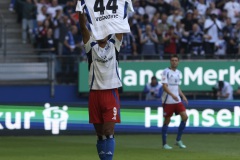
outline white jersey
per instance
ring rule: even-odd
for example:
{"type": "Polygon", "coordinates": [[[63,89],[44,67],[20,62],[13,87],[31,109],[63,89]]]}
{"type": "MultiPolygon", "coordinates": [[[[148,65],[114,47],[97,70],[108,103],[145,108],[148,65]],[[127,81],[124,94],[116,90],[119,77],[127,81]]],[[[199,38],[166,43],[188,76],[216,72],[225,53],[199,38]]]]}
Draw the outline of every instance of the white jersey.
{"type": "Polygon", "coordinates": [[[211,38],[210,40],[205,40],[210,43],[216,43],[214,42],[218,41],[218,28],[221,29],[222,29],[222,26],[220,21],[216,19],[216,21],[215,22],[210,19],[206,19],[204,25],[204,29],[205,29],[209,28],[207,32],[208,35],[212,37],[211,38]]]}
{"type": "Polygon", "coordinates": [[[118,65],[117,56],[119,52],[120,48],[122,42],[117,39],[115,35],[113,35],[107,42],[105,48],[101,48],[93,37],[90,37],[89,41],[85,44],[85,49],[88,57],[89,69],[89,85],[90,89],[95,90],[101,90],[117,88],[122,86],[118,71],[118,65]]]}
{"type": "Polygon", "coordinates": [[[167,68],[163,71],[162,75],[162,79],[161,80],[163,84],[167,84],[170,91],[172,93],[176,96],[177,96],[179,100],[177,101],[176,101],[171,97],[173,96],[167,95],[169,94],[164,91],[163,90],[162,99],[162,103],[167,104],[175,104],[181,102],[181,99],[179,95],[180,76],[181,72],[178,70],[176,70],[174,71],[169,68],[167,68]]]}
{"type": "Polygon", "coordinates": [[[227,10],[227,15],[230,19],[231,17],[231,21],[233,24],[237,23],[238,19],[239,19],[238,16],[235,15],[238,15],[240,12],[240,6],[239,2],[232,2],[230,1],[226,3],[225,2],[224,9],[227,10]]]}
{"type": "Polygon", "coordinates": [[[80,11],[81,13],[84,9],[87,16],[87,19],[90,25],[91,30],[93,34],[94,39],[98,40],[103,39],[109,35],[109,34],[124,33],[129,33],[130,31],[130,27],[128,23],[128,19],[127,15],[128,11],[134,12],[131,0],[98,0],[94,1],[88,0],[81,0],[81,3],[79,0],[76,7],[76,11],[80,11]]]}

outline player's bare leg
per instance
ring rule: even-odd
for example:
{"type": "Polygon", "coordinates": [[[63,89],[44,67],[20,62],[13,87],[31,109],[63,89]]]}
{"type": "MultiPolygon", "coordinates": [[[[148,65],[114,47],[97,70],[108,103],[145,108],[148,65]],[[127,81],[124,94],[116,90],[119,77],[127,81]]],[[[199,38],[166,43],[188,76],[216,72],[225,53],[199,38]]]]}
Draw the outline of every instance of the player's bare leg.
{"type": "Polygon", "coordinates": [[[177,145],[181,148],[186,148],[186,146],[182,143],[181,139],[184,128],[185,130],[186,123],[188,119],[188,117],[185,111],[179,113],[181,117],[181,121],[182,120],[179,126],[178,131],[177,137],[176,140],[176,145],[177,145]]]}

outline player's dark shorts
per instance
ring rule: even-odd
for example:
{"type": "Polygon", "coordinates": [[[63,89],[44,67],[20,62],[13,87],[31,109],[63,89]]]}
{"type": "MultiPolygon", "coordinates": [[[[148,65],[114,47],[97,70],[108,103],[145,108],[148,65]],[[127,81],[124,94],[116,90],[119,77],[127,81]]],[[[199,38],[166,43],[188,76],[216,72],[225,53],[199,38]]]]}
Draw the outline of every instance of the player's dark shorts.
{"type": "Polygon", "coordinates": [[[186,111],[185,107],[181,101],[180,103],[172,104],[162,104],[163,106],[164,115],[162,116],[166,117],[170,117],[174,114],[172,113],[178,114],[184,111],[186,111]]]}
{"type": "Polygon", "coordinates": [[[118,89],[110,89],[108,90],[90,90],[89,101],[89,122],[92,123],[98,123],[111,122],[120,123],[120,102],[119,98],[118,89]]]}

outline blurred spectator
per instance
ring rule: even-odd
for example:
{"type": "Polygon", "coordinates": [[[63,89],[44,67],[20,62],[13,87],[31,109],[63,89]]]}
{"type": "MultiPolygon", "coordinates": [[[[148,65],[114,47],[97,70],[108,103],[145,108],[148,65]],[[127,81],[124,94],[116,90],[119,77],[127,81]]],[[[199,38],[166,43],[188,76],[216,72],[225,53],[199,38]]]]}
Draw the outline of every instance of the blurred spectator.
{"type": "MultiPolygon", "coordinates": [[[[198,23],[199,22],[195,19],[193,19],[193,12],[192,10],[188,10],[186,14],[185,13],[185,17],[181,19],[181,23],[183,28],[183,32],[188,32],[192,30],[192,27],[194,23],[198,23]]],[[[179,41],[180,45],[179,43],[179,50],[180,54],[185,55],[183,54],[189,53],[188,38],[188,36],[185,36],[184,34],[180,37],[179,41]]]]}
{"type": "Polygon", "coordinates": [[[59,30],[60,28],[59,33],[60,31],[57,47],[58,55],[62,55],[63,53],[63,46],[65,39],[66,36],[68,32],[71,25],[70,20],[67,16],[63,16],[61,19],[60,23],[59,24],[59,30]]]}
{"type": "MultiPolygon", "coordinates": [[[[42,9],[44,5],[46,10],[45,12],[48,10],[47,9],[50,5],[47,0],[40,0],[36,3],[37,9],[37,14],[39,15],[43,14],[42,9]]],[[[43,13],[45,14],[47,13],[43,13]]]]}
{"type": "Polygon", "coordinates": [[[156,28],[156,32],[158,39],[158,51],[161,58],[163,58],[164,50],[164,46],[163,35],[165,35],[165,34],[168,30],[169,29],[169,25],[167,23],[167,15],[163,13],[161,16],[161,19],[160,19],[156,28]]]}
{"type": "Polygon", "coordinates": [[[144,14],[142,20],[142,21],[139,26],[140,27],[141,33],[145,33],[146,31],[146,26],[149,25],[151,26],[151,31],[153,29],[153,25],[150,21],[148,14],[144,14]]]}
{"type": "Polygon", "coordinates": [[[233,48],[232,54],[235,55],[239,53],[240,39],[240,20],[238,20],[237,24],[234,26],[232,34],[232,40],[230,41],[231,45],[233,48]]]}
{"type": "Polygon", "coordinates": [[[61,32],[60,34],[60,28],[62,21],[61,23],[63,15],[63,11],[59,9],[60,10],[56,10],[56,16],[52,18],[52,22],[53,26],[52,25],[53,31],[54,45],[58,53],[58,48],[59,50],[58,46],[61,32]]]}
{"type": "Polygon", "coordinates": [[[170,14],[170,8],[171,8],[170,4],[167,3],[163,0],[157,0],[157,2],[155,3],[150,4],[154,6],[155,6],[157,10],[157,12],[158,12],[162,14],[164,13],[168,15],[170,14]]]}
{"type": "Polygon", "coordinates": [[[170,13],[173,14],[175,10],[178,10],[179,11],[179,15],[181,15],[182,16],[184,12],[184,9],[182,8],[180,3],[179,0],[172,0],[170,3],[170,9],[171,7],[170,13]]]}
{"type": "Polygon", "coordinates": [[[183,25],[182,25],[180,21],[178,22],[177,23],[175,28],[175,32],[178,37],[177,42],[177,53],[178,53],[182,54],[181,57],[182,55],[183,57],[183,53],[180,51],[181,45],[181,40],[185,32],[184,31],[183,25]]]}
{"type": "Polygon", "coordinates": [[[68,57],[62,57],[61,60],[61,75],[62,79],[60,79],[60,82],[71,83],[75,82],[77,79],[76,80],[77,70],[76,60],[75,56],[80,55],[80,54],[82,50],[82,45],[83,47],[82,41],[79,36],[78,32],[78,28],[74,25],[72,25],[65,38],[63,48],[63,55],[68,57]]]}
{"type": "Polygon", "coordinates": [[[227,45],[225,39],[224,41],[223,35],[220,31],[218,34],[218,39],[216,43],[215,44],[215,54],[216,58],[225,58],[227,45]]]}
{"type": "Polygon", "coordinates": [[[230,19],[231,17],[231,20],[232,24],[236,24],[239,18],[240,14],[240,4],[234,0],[229,0],[226,4],[225,2],[224,9],[228,11],[226,12],[229,14],[227,14],[230,19]]]}
{"type": "Polygon", "coordinates": [[[157,49],[156,47],[158,43],[158,39],[156,34],[152,29],[151,25],[147,25],[146,28],[146,32],[144,33],[142,33],[141,37],[142,53],[142,54],[147,55],[157,54],[157,49]]]}
{"type": "Polygon", "coordinates": [[[57,12],[55,11],[59,10],[63,10],[62,6],[58,4],[58,0],[52,0],[51,3],[52,4],[48,7],[47,12],[53,19],[55,17],[57,12]]]}
{"type": "Polygon", "coordinates": [[[183,17],[179,14],[181,13],[179,9],[175,9],[171,15],[169,17],[168,15],[167,22],[170,26],[172,26],[176,27],[177,23],[180,22],[180,21],[183,17]]]}
{"type": "Polygon", "coordinates": [[[210,55],[211,58],[214,54],[214,48],[215,44],[218,40],[218,31],[219,33],[222,29],[221,23],[217,18],[217,14],[213,11],[212,10],[210,17],[211,18],[206,19],[205,23],[204,24],[204,30],[206,35],[207,33],[208,37],[206,40],[205,45],[205,53],[210,55]]]}
{"type": "Polygon", "coordinates": [[[164,45],[164,54],[168,56],[170,56],[170,54],[176,54],[177,50],[177,42],[178,38],[179,38],[175,32],[175,30],[174,26],[170,26],[168,32],[165,33],[163,37],[164,45]]]}
{"type": "Polygon", "coordinates": [[[224,81],[218,81],[216,85],[213,88],[214,97],[219,100],[233,100],[233,89],[232,87],[228,82],[224,81]]]}
{"type": "Polygon", "coordinates": [[[54,43],[53,34],[53,30],[52,28],[48,28],[47,31],[46,37],[45,35],[43,38],[43,44],[42,48],[46,49],[48,54],[51,55],[55,55],[56,53],[56,49],[54,43]]]}
{"type": "Polygon", "coordinates": [[[198,11],[199,10],[195,9],[193,11],[193,20],[197,22],[200,28],[203,30],[204,23],[205,21],[205,16],[201,16],[198,11]]]}
{"type": "Polygon", "coordinates": [[[152,18],[151,21],[151,22],[153,25],[155,29],[158,24],[160,17],[160,13],[156,12],[155,13],[152,18]]]}
{"type": "Polygon", "coordinates": [[[229,0],[215,0],[216,8],[220,9],[222,12],[224,10],[224,6],[227,2],[229,0]]]}
{"type": "Polygon", "coordinates": [[[150,21],[152,19],[156,11],[156,9],[154,5],[151,4],[155,4],[155,0],[146,0],[145,13],[146,14],[148,14],[150,21]]]}
{"type": "Polygon", "coordinates": [[[194,23],[198,23],[198,20],[193,18],[193,10],[188,10],[185,16],[181,21],[181,22],[184,26],[184,31],[188,31],[192,30],[192,26],[194,23]]]}
{"type": "MultiPolygon", "coordinates": [[[[123,35],[122,44],[120,50],[120,54],[124,56],[125,55],[127,55],[134,56],[134,57],[138,55],[137,50],[137,49],[134,36],[133,37],[132,33],[124,33],[123,35]]],[[[126,60],[126,57],[123,58],[126,60]]]]}
{"type": "Polygon", "coordinates": [[[46,19],[41,26],[40,23],[39,23],[37,31],[36,42],[37,46],[35,46],[39,49],[45,48],[44,47],[44,38],[45,40],[47,36],[47,32],[50,27],[51,29],[51,21],[48,19],[46,19]]]}
{"type": "Polygon", "coordinates": [[[81,42],[82,40],[80,36],[79,38],[78,29],[75,25],[72,25],[69,31],[68,30],[66,37],[65,35],[65,39],[63,49],[63,55],[76,55],[80,53],[82,53],[78,51],[82,49],[81,47],[82,47],[81,43],[83,42],[81,42]]]}
{"type": "Polygon", "coordinates": [[[218,17],[219,15],[220,17],[221,11],[219,8],[216,8],[216,4],[213,2],[211,2],[209,6],[210,11],[212,11],[216,13],[218,17]]]}
{"type": "Polygon", "coordinates": [[[47,6],[43,5],[42,5],[41,9],[41,13],[37,14],[37,22],[42,22],[46,20],[46,19],[49,15],[47,13],[47,6]]]}
{"type": "MultiPolygon", "coordinates": [[[[34,19],[36,19],[36,5],[31,1],[33,0],[26,0],[26,2],[22,0],[18,0],[18,3],[21,4],[22,11],[22,43],[27,43],[27,38],[29,35],[30,42],[33,43],[34,35],[33,37],[33,32],[34,26],[33,28],[34,23],[34,19]]],[[[36,0],[35,1],[36,3],[36,0]]]]}
{"type": "Polygon", "coordinates": [[[195,3],[195,6],[201,16],[205,16],[206,11],[207,9],[207,5],[206,5],[204,0],[199,0],[199,1],[195,3]]]}
{"type": "Polygon", "coordinates": [[[225,26],[224,26],[222,31],[224,40],[226,41],[227,45],[226,53],[228,54],[232,54],[234,52],[233,49],[234,48],[232,44],[233,40],[233,36],[232,38],[233,35],[232,35],[234,27],[231,23],[231,19],[229,18],[227,18],[225,24],[226,22],[225,26]]]}
{"type": "Polygon", "coordinates": [[[138,54],[141,53],[141,43],[140,45],[141,37],[141,32],[139,28],[139,26],[136,21],[133,17],[130,17],[129,20],[128,20],[132,35],[134,36],[135,42],[137,49],[136,51],[138,54]]]}
{"type": "Polygon", "coordinates": [[[194,55],[192,56],[199,56],[197,55],[204,56],[205,54],[205,52],[203,46],[204,38],[204,34],[201,29],[197,23],[196,22],[193,26],[192,32],[191,30],[188,34],[189,40],[190,49],[190,53],[194,55]]]}
{"type": "Polygon", "coordinates": [[[223,28],[226,24],[227,19],[230,19],[230,21],[231,23],[231,19],[229,18],[228,18],[227,13],[227,12],[228,11],[225,10],[221,11],[221,13],[219,17],[219,19],[222,23],[223,28]]]}
{"type": "Polygon", "coordinates": [[[130,15],[130,17],[133,17],[137,20],[138,24],[141,20],[141,18],[145,13],[144,5],[143,7],[141,4],[142,1],[138,0],[135,0],[133,1],[134,15],[130,15]]]}
{"type": "Polygon", "coordinates": [[[71,16],[74,12],[75,14],[75,9],[76,7],[74,1],[75,0],[66,0],[66,3],[63,9],[64,14],[70,18],[71,18],[71,16]]]}
{"type": "Polygon", "coordinates": [[[151,79],[151,82],[146,84],[144,88],[143,92],[145,96],[145,100],[160,100],[160,98],[162,94],[163,90],[162,88],[162,84],[158,82],[157,78],[154,75],[151,79]]]}

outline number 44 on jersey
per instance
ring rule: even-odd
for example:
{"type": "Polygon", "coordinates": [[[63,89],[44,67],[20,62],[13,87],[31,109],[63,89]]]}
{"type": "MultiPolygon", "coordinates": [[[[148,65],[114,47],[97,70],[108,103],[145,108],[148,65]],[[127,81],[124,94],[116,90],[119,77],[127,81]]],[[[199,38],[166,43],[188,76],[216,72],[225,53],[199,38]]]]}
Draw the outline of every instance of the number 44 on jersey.
{"type": "Polygon", "coordinates": [[[104,0],[96,0],[94,6],[94,12],[100,12],[101,15],[105,14],[104,13],[105,9],[108,10],[112,10],[112,13],[116,13],[118,8],[117,1],[118,0],[108,0],[106,7],[104,5],[104,0]]]}

